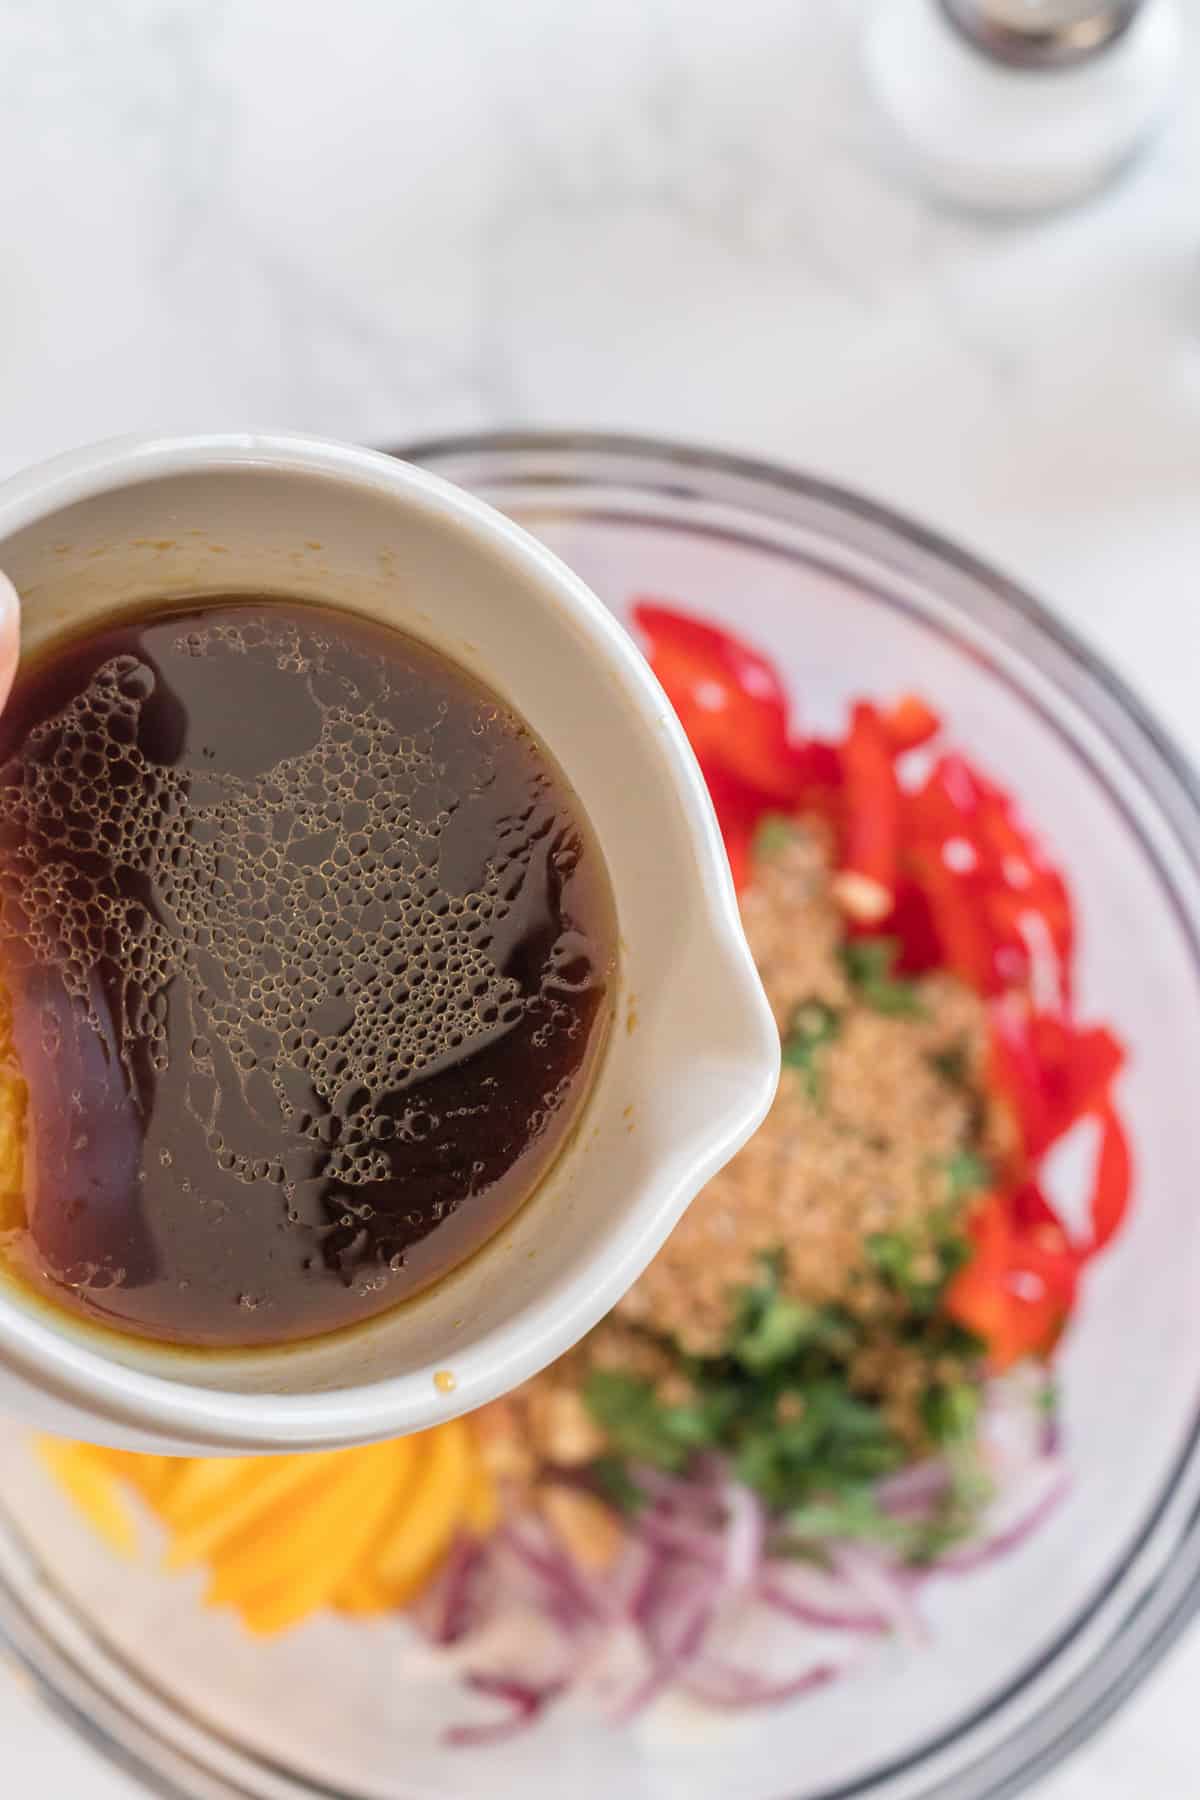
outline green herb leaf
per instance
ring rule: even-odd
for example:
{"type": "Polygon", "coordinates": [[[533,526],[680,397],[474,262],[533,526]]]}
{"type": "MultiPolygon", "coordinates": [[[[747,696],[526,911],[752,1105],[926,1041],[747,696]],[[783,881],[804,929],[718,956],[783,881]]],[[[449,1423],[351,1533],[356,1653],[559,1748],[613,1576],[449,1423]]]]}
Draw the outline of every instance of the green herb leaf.
{"type": "Polygon", "coordinates": [[[666,1429],[664,1415],[666,1410],[660,1403],[651,1382],[619,1371],[596,1368],[588,1377],[583,1390],[585,1403],[605,1432],[618,1454],[668,1470],[680,1470],[687,1460],[688,1449],[674,1440],[666,1429]]]}
{"type": "Polygon", "coordinates": [[[927,1390],[922,1401],[923,1420],[932,1440],[940,1446],[958,1445],[974,1441],[977,1434],[981,1399],[979,1387],[967,1382],[958,1382],[948,1385],[938,1385],[927,1390]]]}
{"type": "Polygon", "coordinates": [[[664,1404],[651,1382],[620,1370],[593,1369],[584,1386],[583,1399],[619,1455],[672,1471],[681,1470],[694,1452],[718,1446],[730,1426],[736,1406],[736,1396],[720,1387],[698,1392],[694,1401],[681,1404],[664,1404]]]}
{"type": "Polygon", "coordinates": [[[930,1054],[928,1060],[934,1071],[952,1087],[961,1087],[967,1085],[970,1072],[968,1047],[964,1039],[930,1054]]]}
{"type": "Polygon", "coordinates": [[[758,1283],[735,1292],[733,1315],[727,1347],[729,1355],[745,1369],[759,1375],[787,1363],[805,1348],[829,1344],[836,1325],[826,1310],[795,1301],[781,1291],[787,1264],[782,1250],[761,1253],[759,1260],[762,1275],[758,1283]]]}
{"type": "Polygon", "coordinates": [[[770,859],[778,855],[794,842],[798,834],[797,822],[786,815],[775,813],[766,813],[758,822],[752,840],[752,856],[754,860],[770,859]]]}
{"type": "Polygon", "coordinates": [[[892,1517],[880,1508],[869,1491],[862,1489],[850,1489],[837,1498],[819,1500],[789,1512],[786,1523],[789,1533],[796,1538],[807,1542],[846,1537],[889,1544],[899,1548],[905,1546],[910,1534],[911,1526],[892,1517]]]}
{"type": "Polygon", "coordinates": [[[924,1017],[925,1013],[916,982],[892,974],[901,946],[891,937],[866,937],[847,940],[840,948],[840,957],[846,974],[864,1004],[876,1011],[892,1017],[924,1017]]]}
{"type": "Polygon", "coordinates": [[[787,1362],[804,1346],[820,1342],[826,1330],[827,1320],[820,1309],[778,1295],[768,1303],[753,1322],[738,1332],[732,1347],[732,1353],[743,1366],[753,1371],[760,1372],[787,1362]]]}
{"type": "Polygon", "coordinates": [[[824,1051],[837,1036],[840,1028],[840,1016],[835,1010],[820,1000],[812,998],[796,1007],[782,1045],[782,1058],[784,1065],[799,1070],[803,1075],[811,1098],[815,1101],[820,1098],[821,1066],[824,1051]]]}
{"type": "Polygon", "coordinates": [[[634,1515],[645,1503],[646,1497],[631,1476],[624,1460],[617,1455],[605,1455],[595,1460],[590,1466],[590,1472],[603,1498],[616,1510],[627,1515],[634,1515]]]}
{"type": "Polygon", "coordinates": [[[993,1185],[993,1172],[989,1163],[973,1149],[961,1148],[947,1157],[943,1166],[949,1190],[949,1198],[952,1206],[956,1207],[971,1194],[988,1190],[993,1185]]]}
{"type": "Polygon", "coordinates": [[[916,1318],[927,1318],[936,1310],[946,1283],[969,1258],[970,1245],[956,1226],[937,1235],[918,1240],[898,1232],[875,1233],[867,1238],[864,1246],[869,1266],[905,1300],[916,1318]]]}

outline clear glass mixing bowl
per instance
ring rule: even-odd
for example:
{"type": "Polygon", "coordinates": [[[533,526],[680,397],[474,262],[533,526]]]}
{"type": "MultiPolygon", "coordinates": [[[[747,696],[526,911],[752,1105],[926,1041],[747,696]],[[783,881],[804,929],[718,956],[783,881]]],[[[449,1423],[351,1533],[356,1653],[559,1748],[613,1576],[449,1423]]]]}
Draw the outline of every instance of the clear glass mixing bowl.
{"type": "Polygon", "coordinates": [[[663,1712],[619,1733],[564,1709],[522,1739],[481,1752],[442,1749],[440,1727],[463,1716],[463,1695],[395,1623],[353,1625],[323,1618],[279,1643],[255,1644],[227,1616],[200,1609],[196,1580],[113,1563],[52,1489],[15,1430],[0,1443],[0,1630],[50,1699],[160,1794],[210,1800],[480,1800],[510,1794],[529,1800],[819,1800],[996,1800],[1015,1793],[1097,1726],[1152,1664],[1193,1611],[1200,1567],[1200,1206],[1200,795],[1184,760],[1111,673],[1024,594],[953,546],[848,494],[766,467],[667,446],[591,437],[507,437],[424,445],[409,453],[507,510],[561,554],[619,612],[638,594],[669,596],[741,630],[776,658],[811,726],[833,726],[848,695],[918,688],[946,714],[954,738],[1015,790],[1072,875],[1082,917],[1082,1010],[1114,1022],[1133,1053],[1122,1091],[1139,1158],[1137,1213],[1113,1253],[1096,1268],[1061,1358],[1067,1447],[1076,1478],[1067,1504],[1020,1551],[971,1577],[929,1585],[930,1645],[883,1648],[865,1672],[785,1708],[728,1722],[663,1712]]]}

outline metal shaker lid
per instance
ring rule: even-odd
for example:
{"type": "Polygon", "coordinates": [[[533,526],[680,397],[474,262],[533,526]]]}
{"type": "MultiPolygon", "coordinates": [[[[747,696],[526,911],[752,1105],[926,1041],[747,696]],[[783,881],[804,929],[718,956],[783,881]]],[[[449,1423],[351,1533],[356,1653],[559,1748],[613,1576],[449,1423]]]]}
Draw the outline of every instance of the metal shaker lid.
{"type": "Polygon", "coordinates": [[[1061,69],[1083,62],[1108,49],[1126,32],[1139,10],[1143,0],[939,0],[942,9],[955,28],[972,46],[994,60],[1022,69],[1061,69]]]}

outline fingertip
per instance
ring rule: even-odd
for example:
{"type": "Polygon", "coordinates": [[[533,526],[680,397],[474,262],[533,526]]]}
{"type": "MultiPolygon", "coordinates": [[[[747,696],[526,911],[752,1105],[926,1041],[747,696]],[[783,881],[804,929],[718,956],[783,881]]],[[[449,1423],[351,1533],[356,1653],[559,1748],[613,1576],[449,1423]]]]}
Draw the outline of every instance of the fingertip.
{"type": "Polygon", "coordinates": [[[6,703],[17,668],[20,646],[20,599],[14,584],[0,570],[0,708],[6,703]]]}

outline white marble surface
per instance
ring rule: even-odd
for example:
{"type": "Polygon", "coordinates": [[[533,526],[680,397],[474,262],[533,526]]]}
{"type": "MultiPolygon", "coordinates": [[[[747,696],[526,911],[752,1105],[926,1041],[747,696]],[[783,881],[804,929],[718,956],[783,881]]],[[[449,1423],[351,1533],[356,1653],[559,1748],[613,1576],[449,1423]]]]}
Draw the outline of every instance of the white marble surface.
{"type": "MultiPolygon", "coordinates": [[[[880,142],[857,80],[855,0],[582,0],[346,0],[304,7],[277,0],[0,0],[0,473],[78,441],[123,430],[272,424],[379,441],[511,423],[608,427],[686,437],[786,460],[874,492],[970,542],[1044,593],[1100,644],[1198,753],[1200,653],[1200,108],[1186,109],[1121,185],[1076,213],[1035,224],[989,227],[937,212],[912,190],[880,142]]],[[[1200,1786],[1200,1639],[1192,1638],[1096,1743],[1046,1785],[1042,1800],[1191,1800],[1200,1786]]],[[[3,1791],[15,1800],[126,1800],[132,1791],[0,1679],[3,1791]]],[[[1200,60],[1200,0],[1187,83],[1195,94],[1200,60]]]]}

